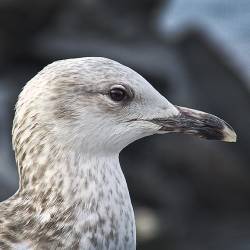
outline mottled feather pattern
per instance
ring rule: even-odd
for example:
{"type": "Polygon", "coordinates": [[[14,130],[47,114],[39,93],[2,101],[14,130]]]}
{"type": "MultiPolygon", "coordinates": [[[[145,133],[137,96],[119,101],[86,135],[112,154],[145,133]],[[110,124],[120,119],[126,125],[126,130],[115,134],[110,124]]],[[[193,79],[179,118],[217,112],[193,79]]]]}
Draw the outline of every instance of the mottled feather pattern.
{"type": "MultiPolygon", "coordinates": [[[[0,203],[0,249],[18,249],[26,246],[31,249],[84,249],[88,250],[105,249],[135,249],[135,231],[134,216],[126,182],[120,167],[117,154],[102,155],[95,160],[89,150],[83,150],[88,147],[88,143],[81,142],[77,139],[80,130],[79,123],[80,114],[79,109],[96,100],[87,91],[99,92],[98,88],[91,91],[91,85],[99,76],[88,73],[91,67],[96,67],[96,63],[89,59],[89,65],[84,69],[82,59],[78,59],[52,63],[35,76],[24,88],[18,99],[13,126],[13,143],[20,179],[20,187],[16,194],[7,201],[0,203]],[[69,126],[74,132],[69,137],[59,130],[69,126]],[[79,84],[88,75],[88,81],[84,84],[79,84]]],[[[114,66],[112,62],[106,59],[107,64],[102,71],[108,70],[114,66]]],[[[103,66],[103,59],[99,58],[99,64],[103,66]]],[[[100,111],[93,104],[93,109],[100,111]]]]}
{"type": "Polygon", "coordinates": [[[136,235],[134,214],[127,185],[119,161],[119,154],[122,149],[137,139],[158,133],[174,132],[191,134],[209,139],[217,139],[231,142],[236,141],[236,134],[230,126],[218,117],[199,111],[176,106],[172,104],[151,86],[142,76],[125,66],[106,58],[92,58],[88,57],[64,60],[55,62],[47,66],[26,84],[18,99],[13,126],[13,144],[19,175],[19,190],[8,200],[0,203],[0,249],[30,250],[57,249],[104,250],[136,250],[136,235]],[[111,92],[114,88],[126,98],[120,100],[112,97],[111,92]]]}

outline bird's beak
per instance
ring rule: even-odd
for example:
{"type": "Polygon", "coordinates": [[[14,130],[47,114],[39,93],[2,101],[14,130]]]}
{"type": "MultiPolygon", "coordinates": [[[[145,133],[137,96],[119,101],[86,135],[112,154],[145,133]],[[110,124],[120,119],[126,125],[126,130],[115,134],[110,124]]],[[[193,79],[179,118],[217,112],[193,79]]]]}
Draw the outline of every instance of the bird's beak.
{"type": "Polygon", "coordinates": [[[231,126],[221,119],[213,115],[204,112],[186,108],[177,106],[175,106],[179,112],[175,115],[171,117],[165,118],[159,118],[153,119],[150,121],[160,126],[159,133],[172,132],[197,135],[202,138],[214,140],[219,140],[229,142],[236,142],[237,136],[235,132],[231,126]]]}

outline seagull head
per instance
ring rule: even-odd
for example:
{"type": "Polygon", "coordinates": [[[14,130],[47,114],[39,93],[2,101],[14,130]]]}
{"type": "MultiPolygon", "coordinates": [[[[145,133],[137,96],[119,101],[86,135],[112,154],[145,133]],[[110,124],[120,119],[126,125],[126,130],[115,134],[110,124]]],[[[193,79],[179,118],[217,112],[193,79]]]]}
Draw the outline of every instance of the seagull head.
{"type": "Polygon", "coordinates": [[[131,69],[119,63],[109,59],[97,57],[85,57],[87,58],[68,59],[55,62],[47,66],[28,83],[20,95],[17,105],[17,114],[15,119],[20,125],[23,119],[34,126],[41,127],[46,131],[45,136],[61,145],[86,151],[90,153],[118,153],[126,146],[132,142],[143,137],[155,134],[176,133],[190,134],[207,139],[213,139],[231,142],[236,141],[236,135],[231,126],[221,119],[213,115],[199,111],[173,105],[163,96],[143,77],[131,69]]]}

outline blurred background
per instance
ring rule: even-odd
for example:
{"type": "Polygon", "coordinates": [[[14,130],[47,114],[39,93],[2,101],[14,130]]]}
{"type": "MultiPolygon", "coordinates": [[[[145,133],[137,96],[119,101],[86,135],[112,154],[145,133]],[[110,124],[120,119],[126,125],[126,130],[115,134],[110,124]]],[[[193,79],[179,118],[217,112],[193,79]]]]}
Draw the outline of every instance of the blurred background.
{"type": "Polygon", "coordinates": [[[18,186],[18,179],[14,155],[11,148],[11,129],[15,103],[18,95],[25,83],[47,64],[58,59],[89,56],[102,56],[114,59],[136,70],[173,103],[206,111],[222,117],[234,127],[238,134],[238,142],[234,144],[207,141],[183,135],[168,135],[145,138],[131,145],[122,152],[121,161],[130,191],[135,210],[137,223],[138,249],[169,250],[250,250],[250,126],[250,1],[246,0],[125,0],[21,0],[0,0],[0,200],[4,200],[16,191],[18,186]]]}

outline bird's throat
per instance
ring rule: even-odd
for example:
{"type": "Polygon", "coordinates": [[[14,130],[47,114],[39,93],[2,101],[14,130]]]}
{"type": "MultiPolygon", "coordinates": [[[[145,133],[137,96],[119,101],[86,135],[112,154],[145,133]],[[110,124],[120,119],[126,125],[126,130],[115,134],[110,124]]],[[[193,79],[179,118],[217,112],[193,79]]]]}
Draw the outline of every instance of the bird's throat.
{"type": "MultiPolygon", "coordinates": [[[[126,182],[119,163],[118,155],[114,155],[94,157],[83,153],[78,153],[70,151],[62,152],[57,151],[57,153],[46,150],[37,156],[34,165],[35,170],[25,173],[26,180],[21,179],[22,185],[19,191],[19,196],[29,200],[36,214],[37,219],[42,224],[49,222],[54,221],[58,228],[62,228],[64,223],[72,222],[71,229],[75,235],[78,235],[80,245],[96,245],[101,249],[105,249],[103,244],[111,244],[114,249],[131,249],[135,249],[135,228],[134,215],[126,182]],[[45,152],[48,155],[52,153],[58,157],[48,157],[49,161],[46,166],[43,156],[45,152]]],[[[24,166],[23,171],[29,169],[24,166]]]]}

